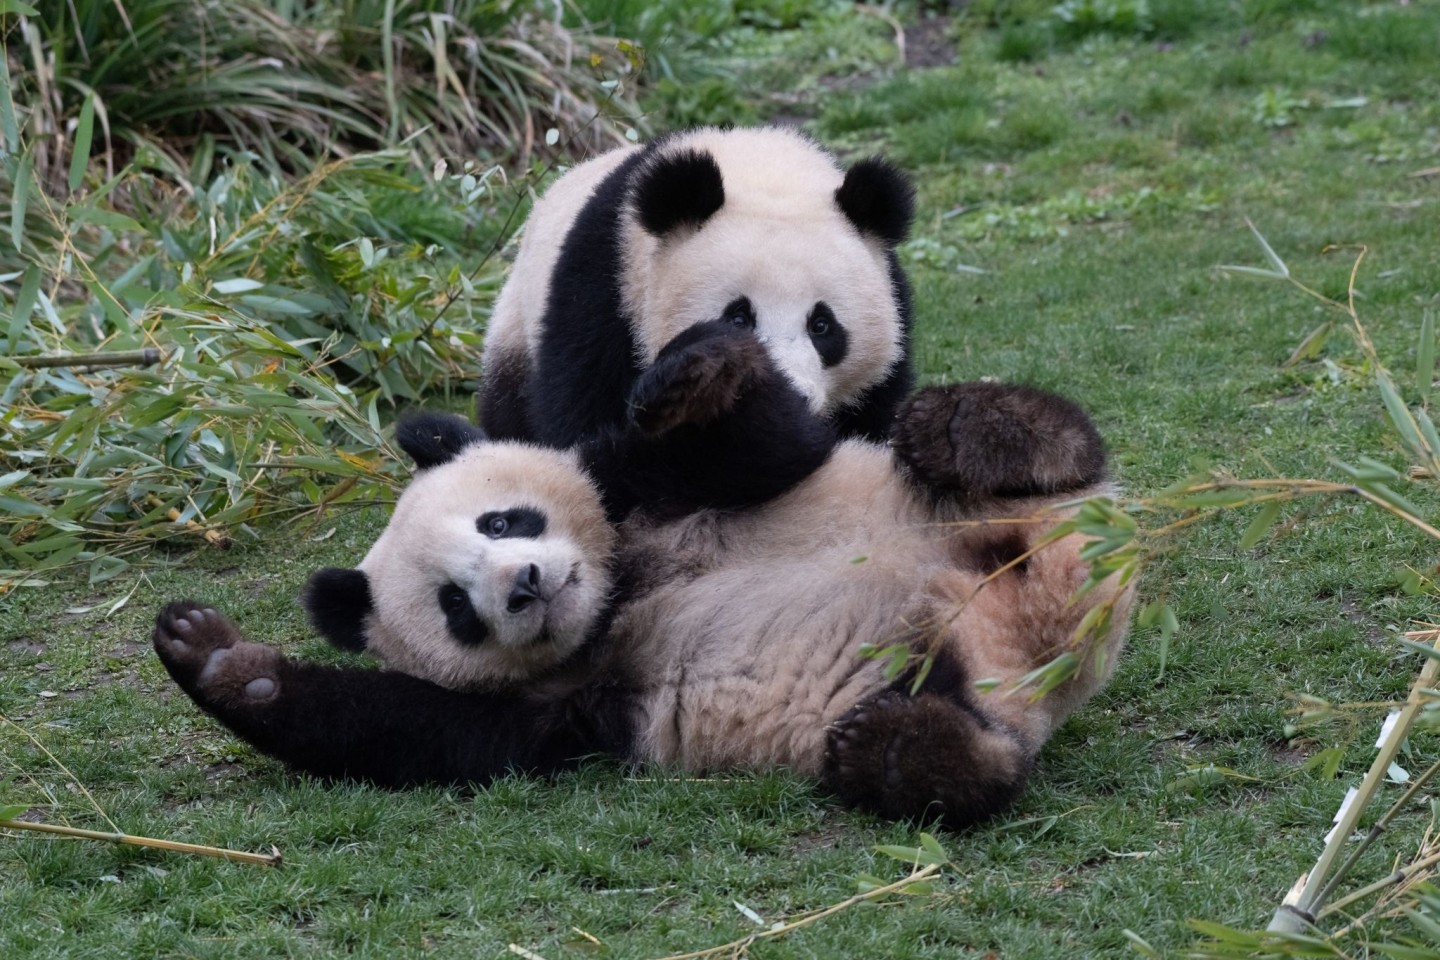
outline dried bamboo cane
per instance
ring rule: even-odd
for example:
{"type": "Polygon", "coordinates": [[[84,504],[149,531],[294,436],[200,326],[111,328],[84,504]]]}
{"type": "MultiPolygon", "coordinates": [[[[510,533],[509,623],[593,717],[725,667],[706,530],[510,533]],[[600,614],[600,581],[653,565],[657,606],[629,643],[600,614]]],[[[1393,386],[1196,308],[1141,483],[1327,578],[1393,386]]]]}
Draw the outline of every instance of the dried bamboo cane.
{"type": "Polygon", "coordinates": [[[256,854],[206,846],[118,833],[88,830],[59,825],[12,820],[0,820],[0,829],[25,830],[160,849],[170,851],[223,858],[240,862],[271,866],[280,866],[282,860],[281,855],[273,845],[271,854],[256,854]]]}
{"type": "Polygon", "coordinates": [[[164,360],[164,353],[157,348],[149,347],[141,350],[124,352],[108,352],[69,354],[54,356],[28,356],[10,358],[18,365],[25,368],[84,367],[133,366],[144,367],[154,365],[164,360]]]}

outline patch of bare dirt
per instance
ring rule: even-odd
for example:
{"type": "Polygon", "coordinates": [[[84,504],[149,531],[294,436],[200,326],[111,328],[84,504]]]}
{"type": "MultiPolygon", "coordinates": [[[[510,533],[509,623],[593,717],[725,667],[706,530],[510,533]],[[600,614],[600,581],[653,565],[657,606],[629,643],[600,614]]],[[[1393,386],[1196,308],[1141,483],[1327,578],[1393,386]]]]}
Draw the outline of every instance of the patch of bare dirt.
{"type": "Polygon", "coordinates": [[[905,29],[905,64],[909,67],[928,68],[954,65],[957,58],[957,51],[949,36],[950,17],[936,16],[921,19],[905,29]]]}

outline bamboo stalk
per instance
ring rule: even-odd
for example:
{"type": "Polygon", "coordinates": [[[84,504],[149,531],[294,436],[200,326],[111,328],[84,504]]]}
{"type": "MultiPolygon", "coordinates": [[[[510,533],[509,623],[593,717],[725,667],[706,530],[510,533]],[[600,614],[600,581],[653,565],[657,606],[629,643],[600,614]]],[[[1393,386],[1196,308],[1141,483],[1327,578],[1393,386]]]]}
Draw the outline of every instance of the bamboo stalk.
{"type": "Polygon", "coordinates": [[[159,849],[175,852],[217,857],[240,862],[279,867],[282,861],[281,853],[272,846],[271,854],[256,854],[194,844],[131,835],[117,832],[113,833],[88,830],[59,825],[12,820],[0,820],[0,829],[25,830],[159,849]]]}
{"type": "MultiPolygon", "coordinates": [[[[1352,801],[1342,807],[1342,812],[1314,868],[1296,885],[1301,888],[1293,902],[1282,903],[1276,910],[1267,928],[1270,932],[1302,933],[1315,922],[1315,914],[1323,905],[1322,894],[1333,887],[1328,874],[1353,833],[1366,806],[1379,788],[1415,719],[1427,700],[1422,691],[1434,686],[1436,676],[1440,673],[1440,659],[1428,657],[1386,739],[1379,745],[1377,754],[1352,801]]],[[[1440,649],[1440,631],[1435,631],[1432,642],[1440,649]]]]}
{"type": "MultiPolygon", "coordinates": [[[[1316,898],[1317,905],[1324,905],[1333,894],[1335,889],[1375,840],[1385,833],[1393,819],[1440,770],[1440,761],[1437,761],[1421,775],[1413,780],[1403,794],[1372,827],[1369,832],[1351,853],[1342,866],[1320,891],[1316,898]]],[[[1335,911],[1335,905],[1316,910],[1317,919],[1335,911]]],[[[1347,897],[1343,902],[1349,902],[1351,898],[1347,897]]]]}
{"type": "Polygon", "coordinates": [[[154,365],[163,361],[166,357],[158,348],[148,347],[138,351],[67,354],[55,356],[28,356],[10,358],[18,365],[25,368],[137,366],[144,367],[154,365]]]}
{"type": "Polygon", "coordinates": [[[1320,911],[1320,916],[1327,916],[1340,911],[1351,904],[1364,899],[1391,886],[1403,883],[1419,873],[1440,863],[1440,853],[1436,853],[1396,870],[1385,877],[1338,900],[1320,911]]]}

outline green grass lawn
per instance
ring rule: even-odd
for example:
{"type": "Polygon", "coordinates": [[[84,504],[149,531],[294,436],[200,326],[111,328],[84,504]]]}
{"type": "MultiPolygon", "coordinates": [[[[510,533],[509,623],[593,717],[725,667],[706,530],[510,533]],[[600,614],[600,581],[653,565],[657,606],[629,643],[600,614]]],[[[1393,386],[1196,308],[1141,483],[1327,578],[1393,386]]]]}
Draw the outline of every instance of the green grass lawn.
{"type": "MultiPolygon", "coordinates": [[[[1368,245],[1356,302],[1385,362],[1409,386],[1422,315],[1440,312],[1440,18],[1434,3],[1152,3],[1152,32],[1054,27],[1048,4],[976,4],[955,29],[957,65],[885,76],[862,89],[817,87],[799,102],[755,101],[756,112],[810,113],[813,133],[850,155],[882,150],[914,173],[921,189],[916,239],[905,249],[917,295],[917,354],[925,382],[995,375],[1064,391],[1094,412],[1128,492],[1150,494],[1204,464],[1243,476],[1340,477],[1333,460],[1403,463],[1360,353],[1340,329],[1318,358],[1284,368],[1286,357],[1327,314],[1292,287],[1217,272],[1217,264],[1266,264],[1246,218],[1312,287],[1343,298],[1354,250],[1324,254],[1327,245],[1368,245]]],[[[861,873],[897,880],[906,869],[873,847],[915,843],[915,830],[835,807],[808,783],[780,773],[699,781],[599,764],[555,782],[507,781],[483,791],[433,790],[393,793],[305,781],[241,746],[172,687],[149,647],[150,619],[167,599],[198,596],[232,613],[252,635],[301,656],[335,657],[310,635],[294,598],[313,568],[356,561],[385,519],[376,511],[299,527],[270,527],[226,553],[173,549],[117,581],[12,592],[0,604],[0,801],[34,804],[52,821],[104,829],[78,781],[124,831],[249,850],[281,849],[280,870],[30,835],[0,834],[0,956],[28,957],[336,955],[502,957],[513,942],[546,958],[663,956],[722,943],[757,929],[737,902],[769,921],[847,898],[861,873]]],[[[1137,628],[1115,681],[1053,739],[1020,806],[999,823],[941,839],[954,862],[933,893],[852,908],[749,952],[756,957],[1107,957],[1127,954],[1126,927],[1164,951],[1191,944],[1190,918],[1261,927],[1294,879],[1312,864],[1340,799],[1368,765],[1379,713],[1360,710],[1293,738],[1285,730],[1298,694],[1362,703],[1403,697],[1420,664],[1395,638],[1433,606],[1400,591],[1398,570],[1434,568],[1434,543],[1356,501],[1309,502],[1287,513],[1279,535],[1242,554],[1235,546],[1249,514],[1194,527],[1145,573],[1146,598],[1166,597],[1181,621],[1162,675],[1157,632],[1137,628]],[[1328,743],[1350,744],[1337,779],[1303,766],[1328,743]],[[1190,776],[1206,763],[1238,771],[1245,779],[1190,776]]],[[[1371,878],[1414,850],[1428,817],[1417,805],[1366,858],[1371,878]]],[[[1413,771],[1431,763],[1437,744],[1423,737],[1400,762],[1413,771]]],[[[1432,517],[1437,499],[1407,490],[1432,517]]]]}

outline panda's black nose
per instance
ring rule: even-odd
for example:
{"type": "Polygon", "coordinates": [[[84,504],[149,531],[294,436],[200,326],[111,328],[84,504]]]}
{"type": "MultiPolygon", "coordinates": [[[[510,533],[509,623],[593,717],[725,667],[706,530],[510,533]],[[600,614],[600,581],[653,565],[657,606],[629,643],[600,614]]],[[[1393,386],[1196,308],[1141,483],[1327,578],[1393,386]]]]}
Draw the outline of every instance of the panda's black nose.
{"type": "Polygon", "coordinates": [[[536,564],[529,564],[526,568],[522,568],[517,574],[508,598],[507,609],[509,613],[518,613],[527,607],[535,600],[540,598],[539,588],[540,584],[540,572],[536,564]]]}

